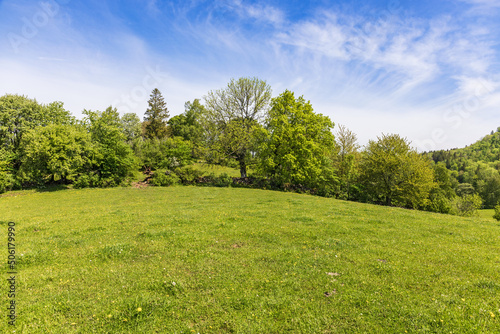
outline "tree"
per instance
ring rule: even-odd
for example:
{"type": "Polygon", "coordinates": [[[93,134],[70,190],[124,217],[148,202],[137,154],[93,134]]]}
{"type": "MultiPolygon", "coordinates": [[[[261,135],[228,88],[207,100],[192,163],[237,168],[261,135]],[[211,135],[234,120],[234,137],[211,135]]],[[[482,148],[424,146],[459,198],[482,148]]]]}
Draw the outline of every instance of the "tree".
{"type": "Polygon", "coordinates": [[[191,154],[192,150],[192,145],[189,141],[185,141],[180,137],[172,137],[174,138],[154,139],[146,139],[142,144],[140,150],[140,155],[143,168],[146,169],[154,170],[162,168],[168,169],[172,169],[176,167],[182,167],[192,163],[193,158],[191,154]]]}
{"type": "Polygon", "coordinates": [[[141,137],[142,130],[141,127],[141,122],[138,116],[134,113],[127,113],[122,116],[120,120],[122,132],[123,132],[125,136],[125,140],[130,143],[136,140],[141,137]]]}
{"type": "Polygon", "coordinates": [[[0,97],[0,142],[2,146],[15,153],[21,141],[23,135],[27,130],[32,129],[38,126],[46,126],[50,124],[69,124],[74,122],[74,118],[70,115],[69,111],[65,110],[62,102],[53,102],[47,105],[40,104],[35,100],[24,96],[8,94],[0,97]]]}
{"type": "Polygon", "coordinates": [[[264,118],[267,112],[271,95],[271,88],[266,82],[257,78],[241,78],[237,80],[232,79],[226,88],[209,92],[205,99],[206,110],[200,120],[204,129],[204,138],[210,154],[235,159],[239,164],[241,177],[247,177],[247,165],[250,155],[255,143],[252,139],[256,129],[264,118]]]}
{"type": "Polygon", "coordinates": [[[193,146],[193,156],[200,156],[203,144],[202,143],[202,139],[203,129],[200,123],[200,118],[205,112],[205,107],[201,104],[199,99],[196,99],[191,102],[189,101],[185,103],[185,109],[184,113],[173,117],[168,121],[171,136],[176,137],[182,137],[186,141],[190,141],[193,146]]]}
{"type": "Polygon", "coordinates": [[[116,109],[109,107],[105,112],[84,110],[83,113],[86,117],[84,118],[83,123],[89,133],[96,147],[93,170],[97,175],[99,179],[99,186],[114,186],[122,183],[125,179],[133,174],[137,167],[137,162],[130,146],[125,143],[125,136],[121,129],[121,124],[119,115],[116,109]]]}
{"type": "Polygon", "coordinates": [[[65,183],[69,183],[75,180],[79,174],[86,172],[91,168],[93,155],[93,147],[90,136],[82,127],[74,125],[62,125],[52,124],[47,126],[40,126],[30,130],[25,133],[20,144],[20,156],[21,164],[19,172],[21,179],[26,182],[38,184],[44,184],[59,181],[65,183]]]}
{"type": "Polygon", "coordinates": [[[14,187],[15,181],[14,172],[14,165],[15,155],[10,151],[4,147],[0,147],[0,193],[10,190],[14,187]]]}
{"type": "Polygon", "coordinates": [[[155,138],[161,139],[167,136],[168,132],[167,124],[169,113],[166,104],[162,95],[160,91],[156,87],[152,92],[150,96],[148,103],[149,107],[146,112],[144,118],[145,124],[145,137],[150,139],[155,138]]]}
{"type": "Polygon", "coordinates": [[[357,142],[357,136],[343,125],[339,125],[335,138],[337,153],[335,159],[335,167],[337,175],[339,179],[339,188],[337,196],[346,199],[350,199],[354,184],[359,172],[358,168],[359,160],[359,151],[358,153],[359,146],[357,142]]]}
{"type": "Polygon", "coordinates": [[[366,189],[375,202],[382,201],[387,205],[396,205],[411,208],[418,208],[426,205],[430,190],[436,186],[433,172],[430,166],[430,161],[418,154],[415,150],[410,147],[410,143],[405,139],[396,134],[388,135],[383,135],[376,141],[370,140],[363,154],[361,168],[366,189]]]}
{"type": "Polygon", "coordinates": [[[314,188],[331,186],[334,179],[332,164],[328,158],[331,154],[334,144],[334,137],[331,130],[335,124],[326,116],[314,113],[309,101],[305,101],[303,97],[295,98],[294,93],[287,90],[278,97],[272,99],[271,108],[265,127],[259,151],[259,171],[280,185],[299,185],[314,188]]]}
{"type": "Polygon", "coordinates": [[[451,212],[453,200],[455,199],[456,195],[452,185],[451,179],[451,175],[450,171],[446,168],[446,164],[444,162],[440,162],[433,165],[434,179],[436,186],[432,188],[429,194],[429,200],[424,209],[428,211],[434,212],[445,213],[447,214],[451,212]]]}

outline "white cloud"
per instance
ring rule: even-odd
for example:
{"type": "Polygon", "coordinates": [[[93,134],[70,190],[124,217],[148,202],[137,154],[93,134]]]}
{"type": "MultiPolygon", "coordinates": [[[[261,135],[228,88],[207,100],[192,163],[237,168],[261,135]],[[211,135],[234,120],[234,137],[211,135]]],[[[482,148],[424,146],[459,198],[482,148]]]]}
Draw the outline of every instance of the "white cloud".
{"type": "Polygon", "coordinates": [[[229,7],[236,11],[240,16],[244,18],[248,18],[262,22],[269,23],[275,25],[281,25],[285,20],[283,12],[279,9],[269,5],[265,4],[254,4],[247,2],[244,3],[242,0],[230,0],[228,3],[229,7]]]}

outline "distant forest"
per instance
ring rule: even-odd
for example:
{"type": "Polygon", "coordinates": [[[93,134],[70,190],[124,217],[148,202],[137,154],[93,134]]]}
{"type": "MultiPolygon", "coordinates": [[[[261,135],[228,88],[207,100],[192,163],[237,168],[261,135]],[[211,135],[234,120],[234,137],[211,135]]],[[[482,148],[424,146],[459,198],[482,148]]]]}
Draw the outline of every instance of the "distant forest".
{"type": "Polygon", "coordinates": [[[183,114],[171,117],[166,102],[158,89],[153,89],[142,121],[135,113],[120,114],[112,106],[103,111],[83,110],[83,119],[77,119],[59,102],[42,104],[25,96],[7,94],[0,98],[0,192],[31,188],[41,188],[57,184],[75,188],[124,186],[137,181],[139,172],[146,173],[144,177],[151,186],[167,186],[179,184],[250,187],[307,193],[341,199],[459,215],[472,215],[478,208],[494,208],[500,200],[500,131],[493,132],[476,143],[463,149],[418,153],[408,140],[396,134],[382,134],[362,148],[358,143],[356,135],[344,126],[335,124],[329,117],[314,112],[310,102],[288,90],[273,98],[269,84],[257,78],[231,79],[226,87],[208,92],[204,98],[186,102],[183,114]],[[231,178],[227,174],[205,175],[191,166],[196,161],[214,165],[230,166],[239,169],[241,178],[231,178]]]}

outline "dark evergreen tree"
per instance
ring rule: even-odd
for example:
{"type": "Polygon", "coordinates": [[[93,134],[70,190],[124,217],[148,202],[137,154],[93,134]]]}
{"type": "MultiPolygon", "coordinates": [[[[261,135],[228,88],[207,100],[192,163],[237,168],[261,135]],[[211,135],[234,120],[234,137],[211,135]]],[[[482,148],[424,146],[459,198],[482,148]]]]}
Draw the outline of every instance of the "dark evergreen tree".
{"type": "Polygon", "coordinates": [[[167,122],[169,117],[169,113],[166,104],[162,95],[160,91],[156,87],[152,92],[150,98],[148,102],[149,106],[145,114],[144,121],[146,123],[145,128],[145,137],[151,139],[156,138],[160,139],[166,137],[168,133],[167,122]]]}

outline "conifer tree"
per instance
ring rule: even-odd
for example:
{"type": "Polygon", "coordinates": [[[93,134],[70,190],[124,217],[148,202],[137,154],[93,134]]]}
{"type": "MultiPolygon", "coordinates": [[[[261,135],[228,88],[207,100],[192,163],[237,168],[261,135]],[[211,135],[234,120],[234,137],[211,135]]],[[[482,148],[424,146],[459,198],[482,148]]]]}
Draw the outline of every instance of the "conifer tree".
{"type": "Polygon", "coordinates": [[[168,133],[167,122],[169,117],[169,113],[166,104],[162,95],[160,91],[156,87],[152,92],[149,99],[148,104],[149,106],[145,114],[144,121],[146,123],[145,128],[145,137],[151,139],[156,138],[160,139],[166,137],[168,133]]]}

